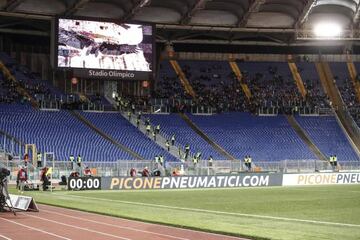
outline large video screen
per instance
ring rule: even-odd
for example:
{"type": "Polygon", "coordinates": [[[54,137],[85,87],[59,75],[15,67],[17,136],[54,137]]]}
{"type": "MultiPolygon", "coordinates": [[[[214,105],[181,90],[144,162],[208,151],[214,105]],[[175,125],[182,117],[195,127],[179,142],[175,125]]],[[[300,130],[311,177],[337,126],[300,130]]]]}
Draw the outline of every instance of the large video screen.
{"type": "Polygon", "coordinates": [[[119,73],[106,71],[97,71],[100,70],[114,70],[118,71],[151,73],[153,66],[153,25],[131,24],[124,23],[120,24],[113,22],[86,20],[68,19],[58,19],[57,42],[57,67],[62,68],[70,68],[90,70],[85,72],[90,76],[103,75],[119,75],[119,73]]]}

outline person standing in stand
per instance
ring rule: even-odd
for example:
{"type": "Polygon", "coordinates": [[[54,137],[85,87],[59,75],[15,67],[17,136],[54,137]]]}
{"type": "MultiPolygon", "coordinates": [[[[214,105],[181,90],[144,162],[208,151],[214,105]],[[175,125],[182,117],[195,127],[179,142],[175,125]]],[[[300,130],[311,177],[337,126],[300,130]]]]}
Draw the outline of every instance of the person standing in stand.
{"type": "Polygon", "coordinates": [[[252,169],[252,159],[250,155],[248,155],[248,170],[251,171],[252,169]]]}
{"type": "Polygon", "coordinates": [[[42,156],[41,152],[38,152],[37,155],[37,166],[38,168],[42,167],[42,156]]]}
{"type": "Polygon", "coordinates": [[[156,141],[156,134],[157,134],[155,130],[152,132],[153,138],[153,140],[156,141]]]}
{"type": "Polygon", "coordinates": [[[171,140],[171,145],[174,146],[175,142],[175,135],[172,135],[171,140]]]}
{"type": "Polygon", "coordinates": [[[81,167],[82,159],[80,153],[77,158],[77,163],[78,167],[81,167]]]}
{"type": "Polygon", "coordinates": [[[164,162],[164,158],[163,155],[159,155],[159,161],[161,166],[163,166],[164,162]]]}
{"type": "Polygon", "coordinates": [[[165,144],[166,146],[168,151],[170,151],[170,144],[168,140],[167,139],[165,144]]]}
{"type": "Polygon", "coordinates": [[[148,137],[151,131],[151,125],[147,125],[146,128],[146,133],[148,137]]]}
{"type": "Polygon", "coordinates": [[[213,159],[212,155],[210,155],[208,161],[208,167],[213,167],[213,159]]]}
{"type": "Polygon", "coordinates": [[[70,163],[71,165],[71,169],[72,169],[75,167],[73,166],[75,158],[74,157],[72,153],[69,158],[70,163]]]}
{"type": "Polygon", "coordinates": [[[135,110],[136,110],[135,104],[132,104],[131,107],[132,114],[135,114],[135,110]]]}
{"type": "Polygon", "coordinates": [[[161,133],[160,132],[160,124],[158,124],[155,128],[156,135],[157,134],[161,133]]]}
{"type": "Polygon", "coordinates": [[[186,162],[189,156],[190,150],[190,146],[191,145],[187,144],[185,146],[185,158],[186,162]]]}

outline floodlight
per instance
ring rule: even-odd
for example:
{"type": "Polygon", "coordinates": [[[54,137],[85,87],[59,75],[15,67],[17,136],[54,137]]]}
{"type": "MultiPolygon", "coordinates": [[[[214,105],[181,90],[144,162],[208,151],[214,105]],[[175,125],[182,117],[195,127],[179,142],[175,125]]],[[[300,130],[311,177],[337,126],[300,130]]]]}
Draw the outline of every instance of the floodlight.
{"type": "Polygon", "coordinates": [[[314,26],[314,33],[317,37],[322,38],[331,38],[340,37],[340,35],[342,31],[342,28],[339,23],[323,22],[321,23],[319,23],[314,26]]]}

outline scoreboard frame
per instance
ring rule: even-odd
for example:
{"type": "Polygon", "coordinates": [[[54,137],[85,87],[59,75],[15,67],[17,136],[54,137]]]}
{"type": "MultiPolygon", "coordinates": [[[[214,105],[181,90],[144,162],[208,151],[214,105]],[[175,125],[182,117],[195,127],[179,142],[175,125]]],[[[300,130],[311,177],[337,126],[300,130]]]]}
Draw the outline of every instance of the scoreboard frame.
{"type": "Polygon", "coordinates": [[[74,16],[76,17],[63,16],[57,15],[55,19],[53,27],[53,38],[52,42],[53,54],[52,58],[53,66],[54,70],[69,71],[73,71],[73,75],[76,77],[93,78],[97,79],[116,80],[149,80],[153,79],[155,75],[156,63],[156,25],[155,23],[139,21],[126,21],[126,22],[115,19],[105,18],[84,17],[74,16]],[[152,32],[151,38],[152,50],[152,55],[150,64],[151,66],[151,71],[141,71],[123,70],[115,69],[87,68],[65,67],[59,67],[58,64],[59,35],[59,20],[61,19],[75,20],[86,21],[105,22],[119,24],[135,24],[147,26],[151,26],[152,32]]]}

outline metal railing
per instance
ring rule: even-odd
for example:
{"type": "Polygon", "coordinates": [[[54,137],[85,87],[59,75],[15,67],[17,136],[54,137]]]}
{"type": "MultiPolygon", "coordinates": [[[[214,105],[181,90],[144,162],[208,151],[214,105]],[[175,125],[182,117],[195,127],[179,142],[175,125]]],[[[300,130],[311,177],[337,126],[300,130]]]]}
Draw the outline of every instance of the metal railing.
{"type": "MultiPolygon", "coordinates": [[[[271,161],[257,161],[252,163],[251,169],[247,168],[242,160],[216,160],[211,163],[207,160],[203,160],[196,164],[189,161],[185,162],[165,162],[164,166],[166,170],[166,175],[171,175],[173,171],[182,169],[185,175],[207,175],[230,174],[236,174],[242,172],[266,172],[289,173],[307,173],[320,172],[343,171],[360,171],[360,161],[351,161],[339,162],[337,167],[331,166],[329,162],[325,161],[308,159],[310,160],[293,160],[271,161]]],[[[151,160],[121,160],[114,162],[84,162],[80,168],[75,162],[72,170],[70,162],[57,161],[54,163],[53,178],[58,180],[62,175],[69,176],[71,172],[76,171],[82,175],[84,167],[87,166],[94,170],[94,175],[103,177],[112,176],[129,176],[131,167],[140,172],[146,167],[151,170],[157,168],[157,163],[151,160]]],[[[16,181],[16,174],[22,161],[13,161],[9,163],[3,163],[3,165],[8,167],[11,171],[11,179],[16,181]]],[[[29,164],[28,166],[29,176],[29,180],[39,181],[41,168],[37,168],[29,164]]]]}
{"type": "Polygon", "coordinates": [[[20,156],[24,153],[25,147],[24,145],[20,143],[14,138],[1,131],[0,132],[0,151],[4,152],[5,154],[10,155],[13,157],[20,156]]]}

